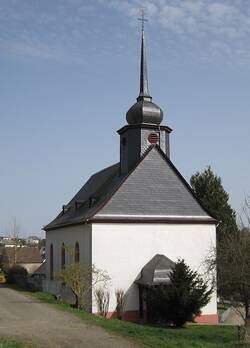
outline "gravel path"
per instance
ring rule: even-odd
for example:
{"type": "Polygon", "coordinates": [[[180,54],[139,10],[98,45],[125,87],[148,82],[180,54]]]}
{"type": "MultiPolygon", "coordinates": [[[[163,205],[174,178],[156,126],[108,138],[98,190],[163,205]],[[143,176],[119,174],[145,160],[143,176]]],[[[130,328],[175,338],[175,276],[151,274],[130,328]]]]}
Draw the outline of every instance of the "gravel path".
{"type": "Polygon", "coordinates": [[[39,347],[54,348],[130,348],[139,348],[140,346],[124,339],[106,332],[101,328],[87,324],[83,321],[69,313],[57,310],[47,304],[16,291],[2,286],[0,286],[0,337],[30,342],[39,347]]]}

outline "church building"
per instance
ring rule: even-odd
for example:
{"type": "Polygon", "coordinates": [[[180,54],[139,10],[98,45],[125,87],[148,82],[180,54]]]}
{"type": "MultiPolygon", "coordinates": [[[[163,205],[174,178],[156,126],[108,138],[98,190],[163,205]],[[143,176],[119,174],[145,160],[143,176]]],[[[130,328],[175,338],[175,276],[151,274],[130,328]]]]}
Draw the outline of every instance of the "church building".
{"type": "MultiPolygon", "coordinates": [[[[73,246],[75,251],[75,260],[92,265],[107,272],[111,279],[109,288],[110,292],[109,317],[115,317],[116,305],[115,289],[124,289],[126,296],[124,318],[130,320],[147,319],[150,315],[147,305],[147,288],[167,281],[172,267],[178,258],[183,258],[192,270],[201,271],[203,261],[211,248],[216,246],[216,221],[198,201],[189,185],[171,161],[170,148],[170,136],[172,129],[166,125],[162,125],[163,112],[159,106],[152,102],[152,98],[149,94],[144,33],[143,28],[141,42],[140,83],[140,91],[136,102],[127,112],[125,125],[117,131],[120,138],[120,161],[92,175],[70,202],[63,206],[62,210],[54,220],[44,227],[46,234],[46,290],[56,294],[61,290],[53,275],[71,259],[65,252],[65,246],[73,246]]],[[[204,323],[218,323],[216,293],[214,293],[209,303],[202,310],[202,315],[195,320],[204,323]]],[[[97,309],[93,294],[91,302],[92,313],[96,313],[97,309]]]]}

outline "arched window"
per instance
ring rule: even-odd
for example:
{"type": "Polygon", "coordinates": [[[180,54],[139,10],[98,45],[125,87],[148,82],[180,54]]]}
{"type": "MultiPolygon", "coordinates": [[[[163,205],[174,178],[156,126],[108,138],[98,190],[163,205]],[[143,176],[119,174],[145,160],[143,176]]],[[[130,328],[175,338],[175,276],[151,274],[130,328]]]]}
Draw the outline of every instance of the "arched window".
{"type": "Polygon", "coordinates": [[[79,244],[77,241],[75,244],[75,261],[76,263],[80,261],[80,253],[79,244]]]}
{"type": "Polygon", "coordinates": [[[53,245],[51,242],[50,249],[50,280],[53,280],[54,278],[54,272],[53,265],[54,267],[53,254],[53,245]]]}
{"type": "Polygon", "coordinates": [[[62,243],[61,252],[61,268],[64,269],[65,267],[65,247],[64,243],[62,243]]]}

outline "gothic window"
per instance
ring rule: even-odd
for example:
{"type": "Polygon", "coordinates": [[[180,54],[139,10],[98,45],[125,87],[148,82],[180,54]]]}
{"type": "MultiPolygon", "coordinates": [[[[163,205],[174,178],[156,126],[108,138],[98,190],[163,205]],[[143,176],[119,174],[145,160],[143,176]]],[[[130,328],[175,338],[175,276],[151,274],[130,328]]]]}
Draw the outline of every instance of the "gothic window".
{"type": "Polygon", "coordinates": [[[62,243],[61,252],[61,268],[64,269],[65,267],[65,247],[64,243],[62,243]]]}
{"type": "Polygon", "coordinates": [[[53,245],[51,242],[50,249],[50,280],[53,280],[54,278],[54,268],[53,270],[54,263],[53,256],[54,258],[53,251],[53,245]]]}
{"type": "Polygon", "coordinates": [[[80,253],[79,244],[77,241],[75,244],[75,261],[76,263],[80,261],[80,253]]]}

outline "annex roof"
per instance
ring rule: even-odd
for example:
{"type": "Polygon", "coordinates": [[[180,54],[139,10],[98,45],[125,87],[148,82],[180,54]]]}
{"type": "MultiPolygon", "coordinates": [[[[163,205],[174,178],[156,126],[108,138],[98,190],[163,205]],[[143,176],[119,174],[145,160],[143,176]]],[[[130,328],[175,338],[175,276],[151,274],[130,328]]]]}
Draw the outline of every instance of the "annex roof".
{"type": "Polygon", "coordinates": [[[196,199],[191,188],[172,163],[157,145],[148,148],[144,155],[134,168],[125,176],[119,176],[119,164],[116,164],[101,171],[93,175],[69,203],[63,211],[51,223],[44,227],[45,230],[53,229],[73,224],[83,223],[90,221],[132,221],[145,222],[153,220],[156,221],[176,221],[214,223],[216,222],[196,199]]]}
{"type": "Polygon", "coordinates": [[[42,263],[36,270],[33,274],[36,275],[45,275],[46,273],[46,263],[45,259],[42,263]]]}
{"type": "Polygon", "coordinates": [[[169,276],[173,269],[175,265],[175,263],[164,255],[158,254],[157,254],[142,268],[140,277],[139,279],[135,281],[135,283],[140,285],[147,286],[159,285],[160,284],[167,283],[171,280],[169,276]]]}

